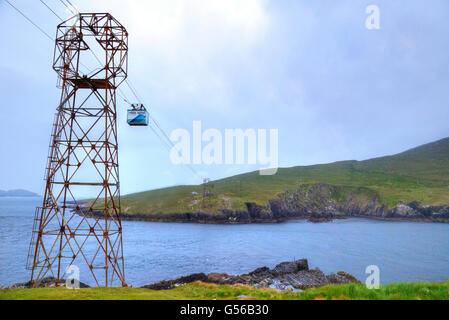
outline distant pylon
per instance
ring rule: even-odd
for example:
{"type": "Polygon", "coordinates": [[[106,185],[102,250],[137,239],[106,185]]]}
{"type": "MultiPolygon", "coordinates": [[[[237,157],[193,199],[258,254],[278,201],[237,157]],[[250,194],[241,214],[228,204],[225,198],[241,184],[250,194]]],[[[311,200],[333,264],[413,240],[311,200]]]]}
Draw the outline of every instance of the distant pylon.
{"type": "Polygon", "coordinates": [[[118,147],[117,138],[116,88],[127,78],[128,33],[125,28],[109,14],[81,13],[58,25],[55,44],[53,68],[58,74],[62,92],[53,127],[45,177],[46,182],[43,204],[36,209],[35,221],[27,266],[31,271],[31,279],[36,283],[44,277],[53,276],[58,280],[64,279],[73,264],[86,270],[81,275],[82,281],[90,276],[99,287],[101,283],[105,286],[125,285],[119,182],[118,147]],[[87,74],[83,74],[80,67],[93,60],[89,52],[95,44],[102,53],[97,60],[103,65],[87,74]],[[81,195],[92,199],[86,207],[80,200],[81,195]]]}
{"type": "Polygon", "coordinates": [[[213,185],[210,178],[204,178],[203,180],[203,184],[202,203],[202,208],[206,208],[206,207],[210,206],[211,200],[210,202],[210,197],[213,195],[212,192],[213,185]]]}

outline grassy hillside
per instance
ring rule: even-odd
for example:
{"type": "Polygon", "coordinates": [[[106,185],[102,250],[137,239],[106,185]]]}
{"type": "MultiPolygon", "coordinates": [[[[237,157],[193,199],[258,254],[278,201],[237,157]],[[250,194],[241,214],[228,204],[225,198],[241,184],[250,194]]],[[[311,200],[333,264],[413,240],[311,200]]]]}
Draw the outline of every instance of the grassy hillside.
{"type": "Polygon", "coordinates": [[[113,299],[128,300],[181,300],[185,299],[196,300],[236,300],[239,296],[244,295],[249,299],[254,300],[334,300],[355,300],[359,299],[380,300],[400,299],[417,300],[449,300],[449,281],[441,283],[404,283],[385,285],[376,290],[370,290],[360,284],[351,284],[328,286],[318,288],[308,289],[302,292],[294,293],[290,291],[284,292],[268,289],[257,289],[252,287],[239,285],[235,286],[208,284],[198,282],[192,283],[170,290],[162,290],[158,291],[141,288],[91,288],[75,290],[66,289],[65,287],[55,288],[19,289],[0,290],[0,300],[94,300],[109,300],[113,299]]]}
{"type": "Polygon", "coordinates": [[[362,161],[345,161],[327,164],[286,168],[280,168],[275,176],[260,176],[258,171],[239,175],[215,181],[210,208],[205,210],[201,208],[201,196],[192,196],[192,191],[202,193],[202,186],[179,186],[133,194],[122,197],[122,211],[126,213],[142,213],[149,214],[161,212],[168,213],[202,211],[216,212],[219,208],[240,209],[245,209],[244,203],[249,201],[264,205],[285,190],[297,188],[301,184],[324,183],[342,187],[342,197],[353,192],[370,197],[376,194],[380,203],[392,207],[400,201],[407,202],[417,200],[430,205],[436,205],[449,204],[449,137],[441,140],[412,149],[399,154],[362,161]]]}

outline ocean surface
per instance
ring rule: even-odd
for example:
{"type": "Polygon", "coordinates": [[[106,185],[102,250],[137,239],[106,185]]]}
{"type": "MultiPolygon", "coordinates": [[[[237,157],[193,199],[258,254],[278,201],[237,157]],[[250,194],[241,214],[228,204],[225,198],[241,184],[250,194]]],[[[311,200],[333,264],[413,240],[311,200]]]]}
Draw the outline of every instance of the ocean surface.
{"type": "MultiPolygon", "coordinates": [[[[368,265],[377,265],[380,269],[380,283],[388,283],[402,281],[443,281],[449,279],[449,224],[381,221],[366,219],[352,218],[328,223],[313,224],[301,220],[272,224],[230,225],[209,225],[174,223],[160,223],[124,221],[123,228],[126,281],[134,286],[139,286],[194,273],[225,272],[231,274],[245,273],[262,266],[272,267],[281,262],[301,258],[308,258],[310,267],[318,267],[327,273],[343,270],[352,274],[364,283],[367,276],[364,271],[368,265]]],[[[16,198],[0,197],[0,285],[28,281],[31,274],[25,268],[35,206],[41,205],[41,198],[16,198]]],[[[95,284],[86,273],[81,272],[80,281],[90,284],[95,284]]]]}

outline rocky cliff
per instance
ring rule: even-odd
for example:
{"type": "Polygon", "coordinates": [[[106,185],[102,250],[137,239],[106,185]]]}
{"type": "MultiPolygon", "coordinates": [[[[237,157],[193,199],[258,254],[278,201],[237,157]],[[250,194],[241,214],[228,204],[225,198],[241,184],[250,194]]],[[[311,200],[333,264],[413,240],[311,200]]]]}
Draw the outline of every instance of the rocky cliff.
{"type": "Polygon", "coordinates": [[[314,184],[312,185],[301,185],[299,189],[287,191],[280,195],[278,199],[270,200],[268,207],[273,217],[277,217],[296,218],[300,217],[309,219],[311,221],[324,221],[336,218],[349,217],[367,217],[383,219],[397,219],[445,222],[449,222],[449,206],[428,206],[416,201],[408,203],[399,202],[395,207],[389,208],[379,203],[377,195],[363,188],[359,188],[351,190],[344,187],[333,186],[325,184],[314,184]]]}

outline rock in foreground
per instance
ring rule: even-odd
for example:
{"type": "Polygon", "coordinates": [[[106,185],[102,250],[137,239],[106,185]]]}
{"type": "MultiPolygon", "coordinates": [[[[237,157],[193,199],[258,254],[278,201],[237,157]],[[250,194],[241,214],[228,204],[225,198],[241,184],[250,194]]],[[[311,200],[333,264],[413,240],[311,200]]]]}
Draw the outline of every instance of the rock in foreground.
{"type": "MultiPolygon", "coordinates": [[[[58,280],[54,277],[50,276],[51,277],[46,277],[40,280],[36,286],[34,287],[39,288],[48,287],[65,286],[66,284],[66,280],[62,280],[56,281],[58,280]]],[[[3,289],[28,289],[33,288],[33,284],[32,281],[27,281],[27,282],[11,284],[11,285],[4,287],[0,288],[3,289]]],[[[90,288],[87,284],[80,282],[80,288],[90,288]]]]}
{"type": "Polygon", "coordinates": [[[207,275],[203,273],[193,274],[173,280],[163,281],[154,284],[143,286],[145,288],[157,290],[172,289],[190,282],[201,281],[206,283],[225,284],[240,284],[253,286],[259,288],[269,288],[281,290],[303,290],[307,288],[323,286],[323,285],[349,283],[353,282],[360,283],[355,277],[343,271],[339,271],[335,274],[325,275],[319,268],[309,269],[307,259],[302,259],[289,262],[282,262],[272,269],[265,267],[259,268],[247,274],[235,275],[229,275],[225,273],[211,273],[207,275]]]}

